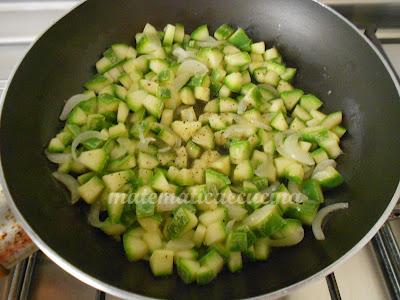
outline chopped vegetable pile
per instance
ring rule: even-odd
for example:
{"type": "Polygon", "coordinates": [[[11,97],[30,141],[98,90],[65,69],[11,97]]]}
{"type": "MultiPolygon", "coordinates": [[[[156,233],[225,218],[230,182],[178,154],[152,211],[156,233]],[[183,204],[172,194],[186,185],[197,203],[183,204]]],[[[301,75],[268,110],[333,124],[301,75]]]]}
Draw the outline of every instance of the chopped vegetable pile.
{"type": "MultiPolygon", "coordinates": [[[[68,100],[60,116],[66,125],[49,143],[45,153],[51,162],[58,164],[58,170],[52,174],[70,190],[72,204],[81,199],[90,206],[89,223],[122,242],[128,261],[148,260],[154,276],[172,275],[175,264],[178,274],[185,283],[205,284],[213,280],[225,265],[232,273],[241,270],[244,261],[267,260],[271,247],[293,246],[304,238],[303,225],[311,225],[324,201],[323,190],[335,188],[344,181],[337,169],[335,160],[342,152],[338,142],[347,130],[341,126],[342,112],[324,113],[319,110],[324,104],[319,98],[292,86],[297,69],[286,66],[277,48],[266,49],[265,42],[253,42],[243,29],[224,24],[211,37],[207,25],[200,26],[189,35],[182,24],[168,25],[160,32],[148,23],[142,33],[135,34],[136,48],[123,44],[113,44],[96,64],[97,74],[84,85],[86,90],[68,100]]],[[[321,224],[323,216],[312,226],[317,238],[324,239],[321,224]]],[[[345,207],[346,203],[323,213],[345,207]]]]}

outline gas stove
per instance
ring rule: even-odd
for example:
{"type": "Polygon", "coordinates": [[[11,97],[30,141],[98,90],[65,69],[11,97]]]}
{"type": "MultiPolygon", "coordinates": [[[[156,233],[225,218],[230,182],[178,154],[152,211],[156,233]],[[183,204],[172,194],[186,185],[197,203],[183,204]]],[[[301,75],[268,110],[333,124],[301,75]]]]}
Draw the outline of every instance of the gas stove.
{"type": "MultiPolygon", "coordinates": [[[[400,253],[398,245],[400,241],[400,220],[396,219],[399,214],[400,210],[395,210],[392,215],[393,219],[389,219],[372,241],[356,254],[341,265],[331,275],[308,284],[285,296],[280,300],[317,299],[345,299],[400,299],[400,253]]],[[[14,67],[23,56],[33,41],[53,23],[82,1],[78,0],[63,1],[59,0],[38,0],[34,1],[18,0],[1,0],[0,5],[0,96],[14,67]]],[[[0,278],[0,300],[15,299],[116,299],[81,282],[65,272],[39,251],[17,265],[6,277],[0,278]]],[[[325,0],[324,3],[331,6],[357,25],[359,29],[365,33],[377,47],[381,47],[398,74],[400,74],[400,0],[325,0]]]]}

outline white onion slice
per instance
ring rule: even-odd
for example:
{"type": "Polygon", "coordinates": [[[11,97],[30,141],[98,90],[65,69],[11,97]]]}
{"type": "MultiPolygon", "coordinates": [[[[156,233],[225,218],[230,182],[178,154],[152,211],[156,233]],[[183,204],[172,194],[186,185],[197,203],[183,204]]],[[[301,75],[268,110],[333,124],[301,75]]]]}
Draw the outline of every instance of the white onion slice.
{"type": "Polygon", "coordinates": [[[211,37],[209,37],[208,40],[204,41],[199,41],[195,43],[200,47],[208,47],[210,48],[219,47],[219,46],[224,44],[226,42],[224,41],[219,41],[211,37]]]}
{"type": "Polygon", "coordinates": [[[60,120],[66,120],[71,111],[80,103],[89,99],[93,96],[89,94],[78,94],[73,96],[67,100],[59,117],[60,120]]]}
{"type": "Polygon", "coordinates": [[[337,163],[336,162],[336,161],[331,159],[327,159],[327,160],[322,161],[316,165],[316,166],[312,174],[313,177],[316,173],[317,173],[324,170],[329,166],[333,166],[331,167],[336,168],[337,163]]]}
{"type": "Polygon", "coordinates": [[[294,192],[296,193],[292,193],[292,201],[296,203],[300,203],[299,204],[304,202],[308,200],[308,197],[304,194],[300,192],[294,192]]]}
{"type": "Polygon", "coordinates": [[[268,174],[268,169],[270,166],[270,164],[269,163],[265,161],[266,162],[261,163],[255,170],[254,174],[259,177],[266,177],[268,174]]]}
{"type": "Polygon", "coordinates": [[[289,158],[289,156],[286,152],[283,146],[284,140],[284,134],[282,133],[276,133],[274,136],[274,140],[276,149],[279,154],[285,157],[289,158]]]}
{"type": "Polygon", "coordinates": [[[272,129],[269,125],[263,123],[257,120],[253,120],[249,123],[251,123],[257,127],[265,130],[269,130],[268,131],[272,129]]]}
{"type": "Polygon", "coordinates": [[[194,58],[195,57],[195,53],[191,51],[184,50],[183,48],[179,47],[178,47],[173,50],[172,54],[177,58],[178,62],[182,62],[186,59],[190,58],[194,58]]]}
{"type": "Polygon", "coordinates": [[[303,151],[300,147],[298,143],[299,135],[297,134],[293,134],[289,136],[288,136],[284,142],[283,146],[284,148],[284,152],[291,158],[303,164],[311,166],[315,164],[314,160],[308,152],[303,151]]]}
{"type": "Polygon", "coordinates": [[[54,163],[58,164],[62,164],[66,162],[72,158],[71,154],[69,153],[52,153],[45,150],[45,154],[48,160],[54,163]]]}
{"type": "Polygon", "coordinates": [[[268,189],[267,187],[266,192],[270,194],[278,190],[279,186],[280,186],[280,182],[278,181],[275,182],[268,186],[268,189]]]}
{"type": "Polygon", "coordinates": [[[88,215],[88,221],[91,226],[98,228],[100,228],[103,222],[100,221],[100,210],[101,206],[99,201],[98,201],[91,205],[88,215]]]}
{"type": "Polygon", "coordinates": [[[249,120],[243,117],[238,114],[234,114],[233,117],[236,123],[243,124],[247,124],[257,128],[259,128],[267,130],[271,130],[271,127],[268,125],[256,119],[253,119],[249,120]]]}
{"type": "Polygon", "coordinates": [[[289,181],[287,186],[289,191],[291,194],[295,193],[299,193],[300,191],[299,185],[296,183],[292,181],[289,181]]]}
{"type": "Polygon", "coordinates": [[[295,232],[289,236],[284,238],[275,240],[271,239],[269,241],[269,245],[273,247],[286,247],[295,245],[299,243],[303,240],[304,236],[304,230],[302,226],[298,226],[296,232],[295,232]]]}
{"type": "Polygon", "coordinates": [[[175,78],[173,84],[173,88],[178,91],[188,82],[193,75],[190,73],[185,73],[181,74],[176,77],[175,78]]]}
{"type": "Polygon", "coordinates": [[[229,126],[225,131],[224,129],[223,136],[224,138],[237,137],[235,138],[247,137],[251,136],[254,132],[254,127],[249,124],[235,124],[237,125],[233,125],[229,126]]]}
{"type": "Polygon", "coordinates": [[[186,60],[178,67],[177,72],[177,76],[178,76],[182,74],[191,74],[191,76],[193,76],[199,74],[207,73],[209,71],[206,65],[196,60],[192,59],[187,59],[189,60],[186,60]]]}
{"type": "Polygon", "coordinates": [[[71,195],[70,204],[74,204],[78,201],[80,197],[78,189],[79,185],[76,179],[70,175],[64,173],[58,172],[53,172],[52,175],[68,189],[71,195]]]}
{"type": "Polygon", "coordinates": [[[167,146],[169,147],[162,148],[158,150],[159,153],[163,153],[167,152],[171,150],[171,147],[167,146]]]}
{"type": "Polygon", "coordinates": [[[314,235],[317,240],[324,240],[325,236],[322,229],[322,223],[325,217],[330,213],[337,210],[343,209],[347,209],[349,205],[347,204],[349,203],[337,203],[325,207],[318,211],[318,212],[312,224],[312,230],[314,235]]]}
{"type": "Polygon", "coordinates": [[[71,153],[74,160],[75,160],[79,159],[77,157],[76,150],[80,143],[81,143],[89,139],[96,138],[104,140],[106,139],[104,136],[104,135],[97,131],[87,131],[78,135],[73,141],[71,147],[71,153]]]}
{"type": "Polygon", "coordinates": [[[226,230],[228,233],[232,231],[235,223],[237,221],[235,220],[231,220],[227,222],[226,226],[226,230]]]}
{"type": "Polygon", "coordinates": [[[243,114],[246,110],[250,103],[245,99],[244,99],[239,102],[237,112],[239,115],[243,114]]]}

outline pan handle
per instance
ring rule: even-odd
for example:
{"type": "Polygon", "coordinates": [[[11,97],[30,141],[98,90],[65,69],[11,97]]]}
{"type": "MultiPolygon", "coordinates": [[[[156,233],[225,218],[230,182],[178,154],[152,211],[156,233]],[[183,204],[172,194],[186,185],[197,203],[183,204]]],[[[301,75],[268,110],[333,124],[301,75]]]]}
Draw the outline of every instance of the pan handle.
{"type": "Polygon", "coordinates": [[[36,246],[25,232],[20,224],[16,220],[9,208],[0,186],[0,277],[1,277],[7,274],[9,269],[15,266],[16,264],[29,256],[37,250],[36,246]]]}

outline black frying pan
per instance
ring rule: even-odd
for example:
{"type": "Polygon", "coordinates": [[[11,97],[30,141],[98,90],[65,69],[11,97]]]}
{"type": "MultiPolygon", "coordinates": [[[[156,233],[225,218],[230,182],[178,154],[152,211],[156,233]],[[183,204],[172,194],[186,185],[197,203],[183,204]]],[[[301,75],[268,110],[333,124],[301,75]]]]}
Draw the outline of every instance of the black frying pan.
{"type": "Polygon", "coordinates": [[[265,294],[274,295],[287,291],[290,287],[327,273],[331,267],[363,246],[379,228],[399,196],[400,154],[400,116],[399,93],[393,76],[377,52],[349,23],[332,11],[313,1],[256,0],[252,1],[212,0],[197,1],[179,0],[160,1],[102,0],[89,0],[62,19],[44,34],[25,57],[15,74],[6,94],[1,117],[0,140],[1,161],[7,195],[29,234],[42,250],[65,269],[80,279],[103,290],[122,297],[138,295],[160,298],[191,299],[220,299],[253,297],[265,294]],[[269,261],[249,264],[238,274],[223,273],[208,286],[185,285],[175,276],[164,279],[154,279],[146,262],[128,263],[119,244],[87,225],[84,206],[70,208],[66,191],[50,177],[52,169],[43,154],[43,148],[62,125],[57,119],[66,98],[82,90],[82,85],[94,72],[94,64],[108,45],[118,42],[133,42],[134,33],[142,30],[145,23],[149,22],[161,28],[167,23],[174,23],[180,21],[190,30],[206,22],[213,30],[219,25],[226,22],[239,25],[247,29],[255,40],[266,40],[269,46],[275,44],[291,64],[299,68],[296,86],[316,94],[326,102],[326,111],[343,110],[348,133],[343,143],[344,155],[339,158],[339,169],[347,181],[344,186],[327,194],[327,204],[338,202],[350,202],[350,209],[334,215],[325,229],[327,241],[316,241],[308,229],[304,240],[299,246],[273,251],[269,261]]]}

